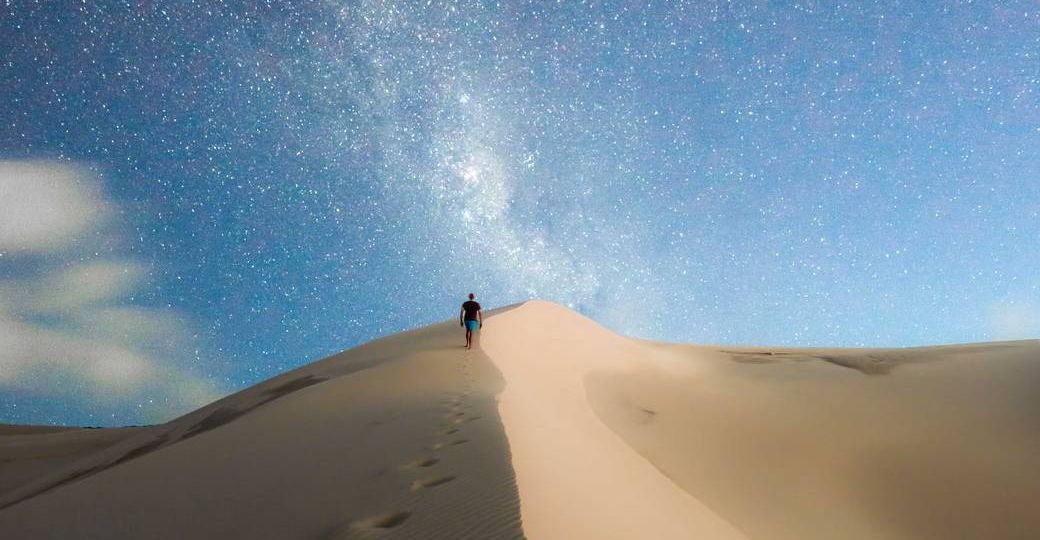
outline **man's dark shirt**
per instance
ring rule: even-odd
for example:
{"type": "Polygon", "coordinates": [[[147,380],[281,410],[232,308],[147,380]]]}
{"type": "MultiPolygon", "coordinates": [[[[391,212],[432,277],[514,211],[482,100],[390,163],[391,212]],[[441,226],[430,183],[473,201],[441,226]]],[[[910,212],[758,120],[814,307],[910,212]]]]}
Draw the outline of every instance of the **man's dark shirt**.
{"type": "Polygon", "coordinates": [[[468,321],[471,320],[477,320],[477,312],[481,310],[480,304],[474,301],[470,300],[463,303],[462,308],[465,312],[464,316],[464,320],[468,321]]]}

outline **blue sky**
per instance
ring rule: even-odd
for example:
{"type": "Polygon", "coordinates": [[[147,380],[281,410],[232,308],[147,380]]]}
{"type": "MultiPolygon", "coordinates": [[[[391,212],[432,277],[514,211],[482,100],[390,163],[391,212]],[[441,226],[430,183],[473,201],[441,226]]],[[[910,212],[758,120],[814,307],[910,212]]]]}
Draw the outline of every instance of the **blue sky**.
{"type": "Polygon", "coordinates": [[[0,231],[0,367],[0,421],[108,425],[162,421],[215,397],[379,336],[451,317],[470,290],[489,308],[534,297],[558,300],[622,333],[666,341],[774,345],[901,346],[1037,337],[1040,324],[1040,11],[1035,2],[695,2],[329,2],[305,7],[263,3],[177,1],[141,8],[108,1],[78,5],[11,3],[0,9],[0,156],[6,232],[0,231]]]}

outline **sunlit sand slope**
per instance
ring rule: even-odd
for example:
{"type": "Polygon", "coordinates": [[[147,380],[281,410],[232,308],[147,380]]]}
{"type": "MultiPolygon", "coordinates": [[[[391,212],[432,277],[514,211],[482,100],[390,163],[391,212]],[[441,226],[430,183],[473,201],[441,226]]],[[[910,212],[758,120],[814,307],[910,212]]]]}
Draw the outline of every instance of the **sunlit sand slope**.
{"type": "Polygon", "coordinates": [[[1040,343],[1033,341],[908,349],[754,349],[665,345],[621,337],[556,304],[532,301],[485,324],[484,347],[508,380],[500,405],[513,453],[525,526],[532,538],[551,537],[554,526],[590,536],[720,538],[716,533],[694,534],[727,524],[754,539],[861,539],[1038,538],[1040,529],[1040,381],[1040,343]],[[655,530],[662,522],[691,531],[689,535],[661,535],[655,530]],[[646,498],[667,497],[647,507],[626,499],[647,490],[646,498]],[[665,481],[689,495],[685,502],[660,486],[665,481]],[[657,473],[656,488],[646,486],[647,464],[657,473]],[[674,515],[681,502],[689,509],[674,515]],[[639,527],[656,533],[639,536],[639,527]]]}
{"type": "Polygon", "coordinates": [[[557,304],[534,301],[488,319],[481,337],[482,346],[504,375],[507,385],[500,397],[500,409],[510,443],[521,500],[521,512],[525,531],[530,539],[656,539],[691,538],[716,539],[743,538],[742,533],[688,491],[684,491],[600,419],[586,395],[585,380],[590,372],[624,373],[644,363],[644,344],[614,334],[557,304]]]}

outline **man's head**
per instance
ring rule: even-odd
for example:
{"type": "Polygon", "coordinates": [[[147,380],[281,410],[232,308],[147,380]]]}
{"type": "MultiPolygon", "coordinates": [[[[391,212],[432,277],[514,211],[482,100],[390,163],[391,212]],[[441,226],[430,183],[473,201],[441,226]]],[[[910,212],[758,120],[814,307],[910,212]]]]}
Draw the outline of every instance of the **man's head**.
{"type": "Polygon", "coordinates": [[[468,298],[471,300],[473,300],[475,297],[474,293],[469,293],[468,298]]]}

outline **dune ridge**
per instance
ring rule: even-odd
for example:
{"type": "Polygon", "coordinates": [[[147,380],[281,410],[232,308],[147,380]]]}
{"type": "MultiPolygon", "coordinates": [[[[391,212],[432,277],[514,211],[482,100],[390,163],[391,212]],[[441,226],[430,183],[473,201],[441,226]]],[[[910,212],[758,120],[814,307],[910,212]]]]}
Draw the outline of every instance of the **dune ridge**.
{"type": "Polygon", "coordinates": [[[600,369],[624,372],[638,365],[638,343],[607,331],[597,324],[557,304],[533,300],[512,311],[490,318],[481,337],[481,345],[508,382],[498,401],[513,454],[525,531],[530,538],[710,538],[714,539],[745,538],[741,532],[687,492],[678,487],[597,418],[586,397],[583,382],[587,371],[600,369]]]}

